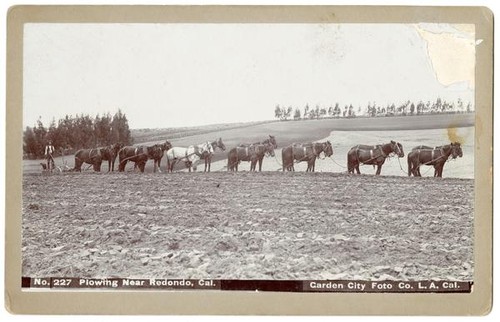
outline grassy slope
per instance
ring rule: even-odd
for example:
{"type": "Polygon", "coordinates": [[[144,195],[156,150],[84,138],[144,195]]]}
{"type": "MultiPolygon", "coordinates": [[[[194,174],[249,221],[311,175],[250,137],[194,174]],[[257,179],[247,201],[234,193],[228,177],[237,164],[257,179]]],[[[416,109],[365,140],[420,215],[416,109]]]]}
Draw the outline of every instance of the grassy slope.
{"type": "Polygon", "coordinates": [[[455,115],[427,115],[407,117],[358,118],[350,119],[328,119],[263,123],[250,126],[243,126],[227,129],[215,129],[208,133],[197,134],[179,138],[170,138],[166,136],[162,139],[155,135],[153,140],[142,138],[142,142],[151,143],[161,141],[168,139],[175,145],[182,146],[199,143],[221,137],[227,147],[235,146],[240,143],[257,141],[265,139],[270,134],[276,136],[280,148],[293,142],[305,142],[320,139],[329,135],[331,131],[370,131],[377,130],[386,131],[391,130],[430,129],[439,128],[472,126],[474,123],[474,114],[457,114],[455,115]]]}
{"type": "Polygon", "coordinates": [[[212,132],[233,129],[242,128],[254,126],[260,124],[274,122],[272,121],[261,121],[259,122],[244,122],[240,123],[218,124],[213,124],[194,127],[169,128],[163,129],[132,129],[131,134],[136,144],[141,144],[146,142],[161,141],[166,137],[171,139],[169,140],[203,134],[207,134],[212,132]]]}

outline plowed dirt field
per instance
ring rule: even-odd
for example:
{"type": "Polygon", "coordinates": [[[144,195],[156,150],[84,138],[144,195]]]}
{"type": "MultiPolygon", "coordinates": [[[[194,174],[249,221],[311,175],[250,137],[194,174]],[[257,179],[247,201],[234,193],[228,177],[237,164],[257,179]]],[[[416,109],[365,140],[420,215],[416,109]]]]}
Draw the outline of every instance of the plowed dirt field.
{"type": "Polygon", "coordinates": [[[44,277],[200,278],[229,279],[319,279],[408,280],[445,279],[471,281],[473,276],[473,180],[452,178],[420,178],[397,176],[350,175],[337,173],[287,173],[270,171],[259,173],[240,172],[184,173],[67,173],[48,175],[25,174],[23,181],[23,276],[44,277]]]}

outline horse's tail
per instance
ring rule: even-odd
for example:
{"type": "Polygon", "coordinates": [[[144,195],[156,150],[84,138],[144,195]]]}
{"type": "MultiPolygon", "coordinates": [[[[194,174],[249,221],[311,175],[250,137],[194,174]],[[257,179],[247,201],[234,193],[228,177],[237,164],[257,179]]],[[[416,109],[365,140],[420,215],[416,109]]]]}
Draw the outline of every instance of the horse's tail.
{"type": "Polygon", "coordinates": [[[81,173],[81,166],[83,163],[83,161],[81,159],[81,155],[83,150],[78,150],[75,154],[75,164],[73,168],[73,171],[80,171],[81,173]]]}
{"type": "Polygon", "coordinates": [[[227,171],[234,171],[237,163],[238,163],[237,157],[236,156],[237,152],[233,149],[232,149],[228,152],[227,167],[227,171]]]}
{"type": "Polygon", "coordinates": [[[351,159],[351,152],[350,150],[347,154],[347,165],[348,173],[354,173],[354,166],[350,159],[351,159]]]}
{"type": "Polygon", "coordinates": [[[412,153],[409,153],[407,156],[407,160],[408,172],[408,176],[410,177],[412,173],[412,162],[411,157],[413,156],[412,153]]]}
{"type": "Polygon", "coordinates": [[[287,166],[287,159],[285,153],[286,148],[283,148],[281,152],[282,152],[282,171],[285,172],[287,167],[286,164],[287,166]]]}

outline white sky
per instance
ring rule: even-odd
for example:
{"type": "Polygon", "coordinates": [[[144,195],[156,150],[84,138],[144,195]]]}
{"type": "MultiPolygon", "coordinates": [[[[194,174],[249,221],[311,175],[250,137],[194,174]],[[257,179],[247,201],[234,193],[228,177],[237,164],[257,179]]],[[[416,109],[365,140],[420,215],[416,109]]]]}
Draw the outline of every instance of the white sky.
{"type": "Polygon", "coordinates": [[[24,34],[24,126],[32,126],[40,115],[45,125],[66,115],[115,113],[119,108],[127,115],[131,128],[159,128],[273,119],[275,104],[304,108],[305,104],[327,107],[334,103],[360,105],[364,109],[369,102],[383,105],[411,100],[434,100],[438,96],[447,100],[473,101],[475,46],[474,25],[421,24],[140,24],[26,24],[24,34]]]}

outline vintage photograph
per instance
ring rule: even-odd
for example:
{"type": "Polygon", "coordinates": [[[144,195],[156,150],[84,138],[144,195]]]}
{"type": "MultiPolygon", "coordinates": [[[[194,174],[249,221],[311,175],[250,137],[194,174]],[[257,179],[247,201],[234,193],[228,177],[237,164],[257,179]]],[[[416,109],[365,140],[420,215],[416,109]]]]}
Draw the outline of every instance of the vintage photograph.
{"type": "Polygon", "coordinates": [[[24,25],[23,54],[22,267],[23,287],[118,288],[122,287],[232,289],[288,291],[470,292],[474,281],[474,229],[475,53],[482,40],[475,38],[475,24],[425,23],[246,23],[199,24],[195,23],[29,23],[24,25]],[[275,281],[296,281],[288,287],[275,281]]]}

